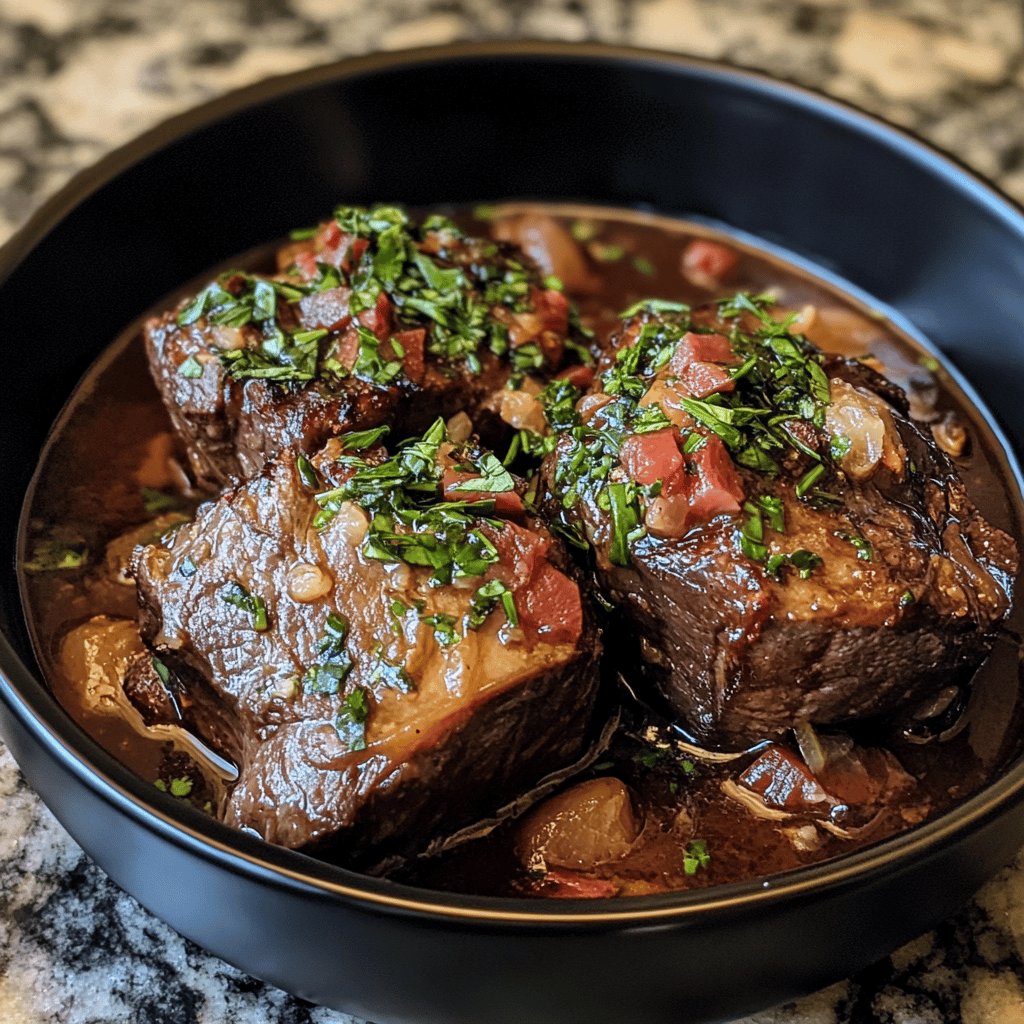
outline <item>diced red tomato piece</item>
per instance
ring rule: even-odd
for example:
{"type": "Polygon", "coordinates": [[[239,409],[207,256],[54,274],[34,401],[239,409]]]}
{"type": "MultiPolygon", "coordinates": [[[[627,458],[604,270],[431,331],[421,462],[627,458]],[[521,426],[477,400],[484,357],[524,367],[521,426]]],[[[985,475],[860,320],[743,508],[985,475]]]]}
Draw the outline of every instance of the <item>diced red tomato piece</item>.
{"type": "Polygon", "coordinates": [[[396,333],[392,336],[391,341],[399,344],[404,352],[402,359],[405,376],[416,384],[422,383],[425,370],[424,348],[425,342],[425,329],[417,328],[396,333]]]}
{"type": "Polygon", "coordinates": [[[352,242],[341,262],[341,267],[346,273],[350,273],[358,264],[363,254],[368,247],[369,243],[366,239],[355,238],[352,242]]]}
{"type": "Polygon", "coordinates": [[[311,250],[306,250],[296,254],[294,261],[295,265],[305,279],[314,279],[317,275],[317,254],[311,250]]]}
{"type": "Polygon", "coordinates": [[[559,379],[563,379],[567,380],[576,387],[581,390],[586,390],[593,382],[595,375],[595,371],[593,367],[581,365],[566,368],[560,372],[555,376],[559,379]]]}
{"type": "Polygon", "coordinates": [[[350,370],[355,366],[358,357],[360,344],[358,333],[354,327],[349,327],[338,341],[336,349],[336,357],[341,364],[350,370]]]}
{"type": "Polygon", "coordinates": [[[501,529],[485,527],[483,531],[495,545],[499,554],[499,565],[497,574],[506,585],[514,591],[526,585],[534,576],[540,563],[545,561],[552,542],[550,538],[519,526],[512,522],[506,522],[501,529]]]}
{"type": "Polygon", "coordinates": [[[579,589],[576,583],[545,560],[539,566],[528,584],[514,593],[515,600],[521,626],[527,634],[548,642],[574,644],[580,637],[583,627],[583,615],[579,589]]]}
{"type": "Polygon", "coordinates": [[[701,285],[716,284],[726,279],[736,267],[739,261],[738,253],[731,248],[720,243],[705,239],[695,239],[688,244],[683,252],[681,260],[681,269],[683,276],[694,283],[701,285]]]}
{"type": "Polygon", "coordinates": [[[382,291],[378,295],[374,308],[366,310],[359,314],[358,319],[361,325],[371,331],[382,341],[387,340],[391,333],[392,327],[392,303],[387,294],[382,291]]]}
{"type": "Polygon", "coordinates": [[[474,480],[480,480],[480,475],[446,468],[442,478],[442,488],[447,501],[465,501],[469,502],[494,499],[494,513],[501,515],[512,515],[521,514],[524,510],[522,499],[515,491],[494,492],[455,490],[456,486],[474,480]]]}
{"type": "Polygon", "coordinates": [[[721,513],[737,514],[745,495],[741,479],[723,442],[715,435],[708,435],[703,445],[685,458],[692,475],[690,501],[693,522],[706,522],[721,513]]]}
{"type": "Polygon", "coordinates": [[[341,330],[351,319],[349,308],[350,290],[341,286],[305,295],[299,302],[300,315],[303,326],[308,329],[326,328],[330,330],[341,330]]]}
{"type": "Polygon", "coordinates": [[[553,888],[546,887],[543,894],[551,898],[566,899],[608,898],[618,894],[618,887],[609,880],[589,878],[574,872],[551,869],[545,875],[543,880],[553,888]]]}
{"type": "Polygon", "coordinates": [[[706,398],[712,394],[732,391],[735,387],[735,382],[727,370],[713,362],[694,361],[681,373],[681,381],[691,396],[700,399],[706,398]]]}
{"type": "Polygon", "coordinates": [[[730,340],[726,336],[718,334],[702,334],[694,332],[687,332],[677,347],[668,364],[668,373],[672,375],[681,375],[689,365],[695,361],[717,363],[732,364],[738,361],[732,349],[730,340]]]}
{"type": "Polygon", "coordinates": [[[683,457],[676,442],[674,429],[664,429],[648,433],[632,435],[624,441],[620,454],[620,462],[633,481],[646,486],[654,483],[659,480],[665,481],[675,476],[683,465],[683,457]]]}
{"type": "Polygon", "coordinates": [[[563,337],[567,334],[569,321],[569,302],[566,296],[560,291],[553,289],[542,290],[534,288],[530,292],[536,314],[540,322],[541,330],[550,330],[563,337]]]}
{"type": "Polygon", "coordinates": [[[739,777],[740,784],[760,795],[767,806],[791,812],[819,811],[835,802],[818,782],[804,762],[780,746],[772,744],[739,777]]]}
{"type": "Polygon", "coordinates": [[[317,240],[320,250],[332,250],[337,249],[341,242],[343,234],[339,225],[334,219],[324,224],[320,229],[317,240]]]}

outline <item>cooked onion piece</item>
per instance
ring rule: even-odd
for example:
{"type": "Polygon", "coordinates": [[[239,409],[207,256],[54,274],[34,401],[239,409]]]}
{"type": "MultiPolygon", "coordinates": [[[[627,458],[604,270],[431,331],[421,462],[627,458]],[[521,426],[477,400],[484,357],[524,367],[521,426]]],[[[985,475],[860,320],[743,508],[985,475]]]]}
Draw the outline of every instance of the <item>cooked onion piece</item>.
{"type": "Polygon", "coordinates": [[[575,870],[590,870],[601,864],[621,859],[629,852],[640,833],[640,826],[628,788],[617,778],[598,778],[577,785],[547,800],[529,814],[520,827],[516,850],[521,861],[529,870],[545,870],[550,866],[575,870]]]}

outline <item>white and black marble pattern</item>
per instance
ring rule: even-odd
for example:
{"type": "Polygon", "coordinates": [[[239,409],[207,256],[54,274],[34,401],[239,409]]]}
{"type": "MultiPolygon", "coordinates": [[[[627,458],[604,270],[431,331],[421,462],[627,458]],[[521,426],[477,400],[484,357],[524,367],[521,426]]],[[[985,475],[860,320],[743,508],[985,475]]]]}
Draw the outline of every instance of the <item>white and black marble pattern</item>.
{"type": "MultiPolygon", "coordinates": [[[[0,0],[0,242],[71,175],[150,126],[215,95],[275,74],[359,53],[468,39],[526,37],[621,42],[725,59],[829,92],[916,131],[990,178],[1018,201],[1024,201],[1024,24],[1020,0],[508,0],[71,0],[0,0]]],[[[0,1024],[348,1024],[355,1019],[304,1003],[242,974],[177,935],[109,881],[75,845],[25,784],[9,754],[0,747],[0,1024]]],[[[803,1000],[750,1018],[746,1024],[952,1024],[1024,1024],[1024,854],[961,913],[859,975],[803,1000]]]]}

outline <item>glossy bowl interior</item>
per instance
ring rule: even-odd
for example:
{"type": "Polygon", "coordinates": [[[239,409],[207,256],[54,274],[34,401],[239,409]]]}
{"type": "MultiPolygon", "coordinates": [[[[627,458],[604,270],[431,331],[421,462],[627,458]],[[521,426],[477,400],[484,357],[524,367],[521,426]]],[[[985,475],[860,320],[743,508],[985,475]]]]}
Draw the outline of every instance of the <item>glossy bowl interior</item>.
{"type": "MultiPolygon", "coordinates": [[[[902,133],[837,103],[763,77],[690,60],[608,48],[531,44],[469,47],[366,58],[273,80],[205,106],[150,133],[72,182],[0,252],[5,358],[0,423],[5,500],[0,506],[0,548],[13,559],[19,506],[49,426],[90,362],[142,309],[210,265],[317,218],[338,202],[459,203],[510,197],[578,200],[710,218],[775,244],[843,278],[883,302],[950,356],[1014,438],[1024,437],[1024,214],[978,179],[902,133]]],[[[710,1021],[756,1009],[833,981],[878,958],[956,909],[1024,841],[1024,766],[1020,763],[949,815],[855,855],[764,881],[612,903],[515,901],[436,894],[371,880],[256,841],[175,803],[118,765],[65,716],[38,677],[24,623],[11,562],[0,579],[0,730],[29,780],[77,840],[115,880],[178,930],[243,969],[310,999],[383,1021],[710,1021]]],[[[1008,441],[1006,471],[1020,479],[1008,441]]]]}

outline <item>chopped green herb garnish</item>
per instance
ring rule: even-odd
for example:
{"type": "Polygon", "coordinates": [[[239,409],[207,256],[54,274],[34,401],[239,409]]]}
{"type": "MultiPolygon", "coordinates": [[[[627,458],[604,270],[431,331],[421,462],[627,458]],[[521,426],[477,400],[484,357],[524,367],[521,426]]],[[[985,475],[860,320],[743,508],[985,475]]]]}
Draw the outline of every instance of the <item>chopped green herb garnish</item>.
{"type": "Polygon", "coordinates": [[[167,493],[158,489],[150,487],[143,487],[140,491],[140,495],[145,511],[151,514],[155,514],[177,508],[182,504],[180,496],[167,493]]]}
{"type": "Polygon", "coordinates": [[[694,839],[689,843],[684,852],[683,863],[685,874],[689,876],[695,875],[699,869],[707,869],[711,861],[711,856],[708,851],[706,841],[702,839],[694,839]]]}
{"type": "Polygon", "coordinates": [[[177,372],[180,376],[189,379],[197,379],[202,377],[204,372],[204,367],[194,355],[189,355],[185,360],[178,365],[177,372]]]}
{"type": "Polygon", "coordinates": [[[637,272],[645,276],[654,276],[656,272],[655,266],[650,260],[643,257],[635,257],[632,261],[632,265],[637,272]]]}
{"type": "Polygon", "coordinates": [[[338,437],[342,450],[349,451],[363,451],[380,443],[384,437],[390,433],[390,427],[386,425],[361,431],[355,431],[342,434],[338,437]]]}
{"type": "Polygon", "coordinates": [[[194,783],[192,779],[186,776],[171,779],[169,787],[169,791],[172,796],[179,798],[184,798],[190,795],[194,787],[194,783]]]}
{"type": "Polygon", "coordinates": [[[608,486],[607,491],[612,522],[612,541],[609,553],[609,559],[613,564],[624,566],[629,564],[629,551],[628,544],[643,530],[640,510],[637,498],[636,486],[631,483],[613,483],[608,486]]]}
{"type": "Polygon", "coordinates": [[[768,495],[763,495],[758,500],[758,505],[766,516],[770,527],[777,533],[785,534],[785,512],[783,502],[779,498],[768,495]]]}
{"type": "Polygon", "coordinates": [[[835,536],[851,544],[856,550],[858,559],[865,561],[872,561],[873,553],[872,544],[863,536],[842,531],[835,531],[835,536]]]}
{"type": "Polygon", "coordinates": [[[23,568],[32,573],[65,570],[74,570],[82,568],[87,564],[89,553],[85,544],[74,544],[62,543],[59,535],[34,541],[32,545],[30,558],[23,563],[23,568]]]}
{"type": "Polygon", "coordinates": [[[504,466],[493,454],[485,453],[468,470],[481,474],[449,487],[451,492],[489,493],[506,493],[514,490],[515,484],[511,475],[504,466]]]}
{"type": "Polygon", "coordinates": [[[151,657],[151,665],[161,682],[165,687],[169,686],[171,681],[170,673],[167,667],[162,660],[155,656],[151,657]]]}
{"type": "Polygon", "coordinates": [[[798,570],[800,578],[805,579],[809,578],[814,569],[820,567],[823,563],[821,556],[806,549],[798,549],[787,556],[789,563],[798,570]]]}
{"type": "Polygon", "coordinates": [[[480,629],[490,612],[501,602],[507,621],[513,626],[518,626],[519,619],[513,596],[504,583],[497,579],[492,579],[477,589],[471,601],[468,623],[470,629],[480,629]]]}
{"type": "Polygon", "coordinates": [[[299,454],[296,459],[296,468],[300,478],[305,486],[312,490],[316,490],[320,485],[320,481],[315,469],[307,456],[299,454]]]}
{"type": "Polygon", "coordinates": [[[390,662],[384,657],[382,645],[377,645],[374,654],[376,660],[367,681],[372,685],[379,683],[403,693],[411,693],[415,688],[412,680],[404,667],[390,662]]]}
{"type": "Polygon", "coordinates": [[[356,687],[342,700],[342,705],[335,718],[335,727],[340,737],[346,743],[348,751],[359,751],[366,748],[366,724],[370,711],[370,698],[368,690],[362,687],[356,687]]]}
{"type": "Polygon", "coordinates": [[[796,493],[798,497],[805,497],[812,489],[817,482],[826,472],[826,468],[823,464],[819,463],[805,473],[796,486],[796,493]]]}
{"type": "Polygon", "coordinates": [[[591,220],[581,219],[573,221],[570,226],[570,233],[574,239],[578,242],[584,243],[595,239],[599,231],[599,227],[597,223],[591,220]]]}
{"type": "Polygon", "coordinates": [[[220,596],[223,601],[246,612],[252,629],[258,632],[266,631],[268,627],[268,618],[266,604],[262,597],[253,594],[238,582],[232,581],[220,592],[220,596]]]}
{"type": "Polygon", "coordinates": [[[420,615],[420,621],[433,627],[434,636],[438,643],[444,648],[458,643],[462,638],[456,627],[458,621],[453,615],[438,613],[430,615],[420,615]]]}
{"type": "Polygon", "coordinates": [[[590,251],[594,258],[601,262],[616,262],[622,259],[627,254],[625,249],[622,245],[596,242],[590,246],[590,251]]]}

